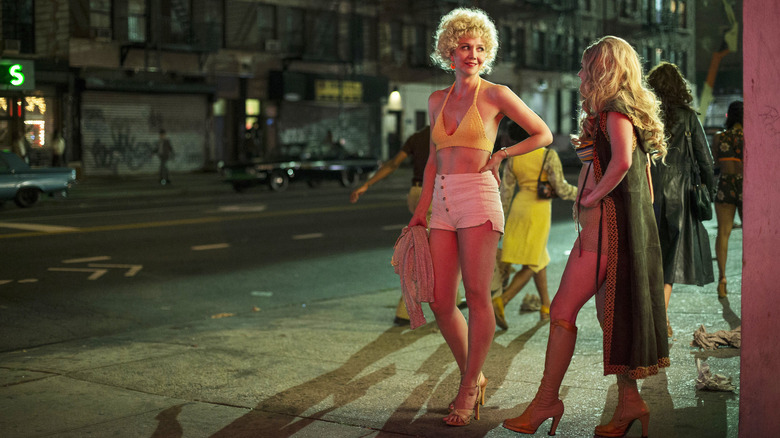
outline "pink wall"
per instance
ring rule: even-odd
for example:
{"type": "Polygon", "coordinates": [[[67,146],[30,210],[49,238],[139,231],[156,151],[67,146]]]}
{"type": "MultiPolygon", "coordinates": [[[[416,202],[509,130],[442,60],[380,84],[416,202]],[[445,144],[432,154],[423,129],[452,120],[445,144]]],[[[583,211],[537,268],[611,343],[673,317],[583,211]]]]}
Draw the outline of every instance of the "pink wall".
{"type": "Polygon", "coordinates": [[[745,135],[744,224],[743,228],[742,339],[740,385],[740,437],[760,437],[779,436],[780,432],[780,378],[777,370],[780,366],[780,348],[775,340],[780,333],[780,30],[777,20],[780,15],[780,3],[776,0],[746,0],[743,9],[743,59],[744,67],[745,135]]]}

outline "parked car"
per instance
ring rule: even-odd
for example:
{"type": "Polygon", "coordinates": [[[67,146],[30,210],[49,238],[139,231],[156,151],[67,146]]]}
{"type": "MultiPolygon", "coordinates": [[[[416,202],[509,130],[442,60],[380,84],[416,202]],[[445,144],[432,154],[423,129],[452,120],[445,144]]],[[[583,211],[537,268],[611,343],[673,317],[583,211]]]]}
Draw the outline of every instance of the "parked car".
{"type": "Polygon", "coordinates": [[[15,154],[7,151],[0,151],[0,203],[11,199],[20,207],[26,208],[35,204],[39,199],[42,193],[51,195],[59,193],[66,195],[76,178],[76,173],[74,169],[66,168],[32,168],[15,154]]]}
{"type": "Polygon", "coordinates": [[[222,166],[223,181],[232,185],[235,191],[240,192],[252,186],[267,184],[274,191],[284,191],[292,181],[306,181],[310,187],[315,187],[325,180],[335,180],[345,187],[352,187],[378,168],[381,162],[375,158],[370,158],[344,154],[338,154],[329,156],[311,157],[303,155],[278,157],[272,160],[263,160],[255,159],[248,162],[222,166]]]}

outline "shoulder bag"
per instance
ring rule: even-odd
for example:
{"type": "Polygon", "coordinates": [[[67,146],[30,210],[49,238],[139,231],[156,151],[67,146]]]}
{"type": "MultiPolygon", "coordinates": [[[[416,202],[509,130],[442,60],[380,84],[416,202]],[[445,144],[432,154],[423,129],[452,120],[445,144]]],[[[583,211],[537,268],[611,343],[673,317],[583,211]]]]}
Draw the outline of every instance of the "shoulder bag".
{"type": "Polygon", "coordinates": [[[701,182],[700,170],[696,159],[693,153],[692,141],[689,120],[686,119],[685,144],[691,161],[691,165],[693,169],[693,177],[691,186],[689,189],[690,195],[691,209],[694,217],[700,221],[707,221],[713,218],[712,203],[708,189],[701,182]]]}
{"type": "Polygon", "coordinates": [[[558,197],[549,181],[542,181],[541,177],[547,157],[549,153],[549,147],[545,153],[544,157],[537,181],[537,197],[540,199],[552,199],[558,197]]]}

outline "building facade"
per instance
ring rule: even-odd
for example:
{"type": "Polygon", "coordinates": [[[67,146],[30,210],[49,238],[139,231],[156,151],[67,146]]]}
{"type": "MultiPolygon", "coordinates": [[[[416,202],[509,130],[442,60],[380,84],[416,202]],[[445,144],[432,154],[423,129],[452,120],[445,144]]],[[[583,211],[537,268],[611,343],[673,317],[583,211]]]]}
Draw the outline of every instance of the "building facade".
{"type": "Polygon", "coordinates": [[[153,173],[158,163],[153,155],[160,130],[165,128],[177,154],[170,166],[174,172],[216,167],[217,163],[292,154],[316,154],[336,142],[353,154],[386,158],[393,155],[407,136],[428,122],[427,97],[434,90],[449,86],[453,77],[430,65],[433,35],[440,16],[457,6],[480,6],[494,18],[501,37],[500,57],[492,74],[486,79],[508,85],[549,123],[562,150],[575,126],[579,61],[582,50],[601,34],[621,35],[635,46],[651,66],[662,59],[678,63],[689,78],[694,78],[694,0],[497,0],[493,1],[391,0],[21,0],[2,3],[0,66],[22,65],[29,80],[21,87],[4,83],[0,90],[0,147],[6,147],[22,133],[31,145],[33,164],[45,165],[53,132],[62,132],[66,141],[66,159],[87,174],[153,173]]]}

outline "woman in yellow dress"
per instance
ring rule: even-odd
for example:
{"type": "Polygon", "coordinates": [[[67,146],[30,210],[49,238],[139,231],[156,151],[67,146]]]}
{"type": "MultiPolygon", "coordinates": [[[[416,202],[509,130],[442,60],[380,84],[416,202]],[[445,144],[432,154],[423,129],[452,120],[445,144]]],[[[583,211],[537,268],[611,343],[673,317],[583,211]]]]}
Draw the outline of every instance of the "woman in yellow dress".
{"type": "Polygon", "coordinates": [[[546,268],[550,260],[547,245],[551,223],[551,199],[540,199],[537,195],[537,180],[549,181],[558,196],[563,199],[572,201],[576,198],[577,187],[566,182],[558,154],[551,148],[541,148],[525,154],[512,157],[505,164],[501,185],[501,198],[506,219],[505,232],[501,254],[501,262],[522,265],[502,294],[493,298],[494,311],[497,325],[504,329],[508,328],[504,313],[504,306],[518,294],[532,277],[541,301],[540,318],[544,320],[549,319],[550,298],[548,293],[546,268]]]}

